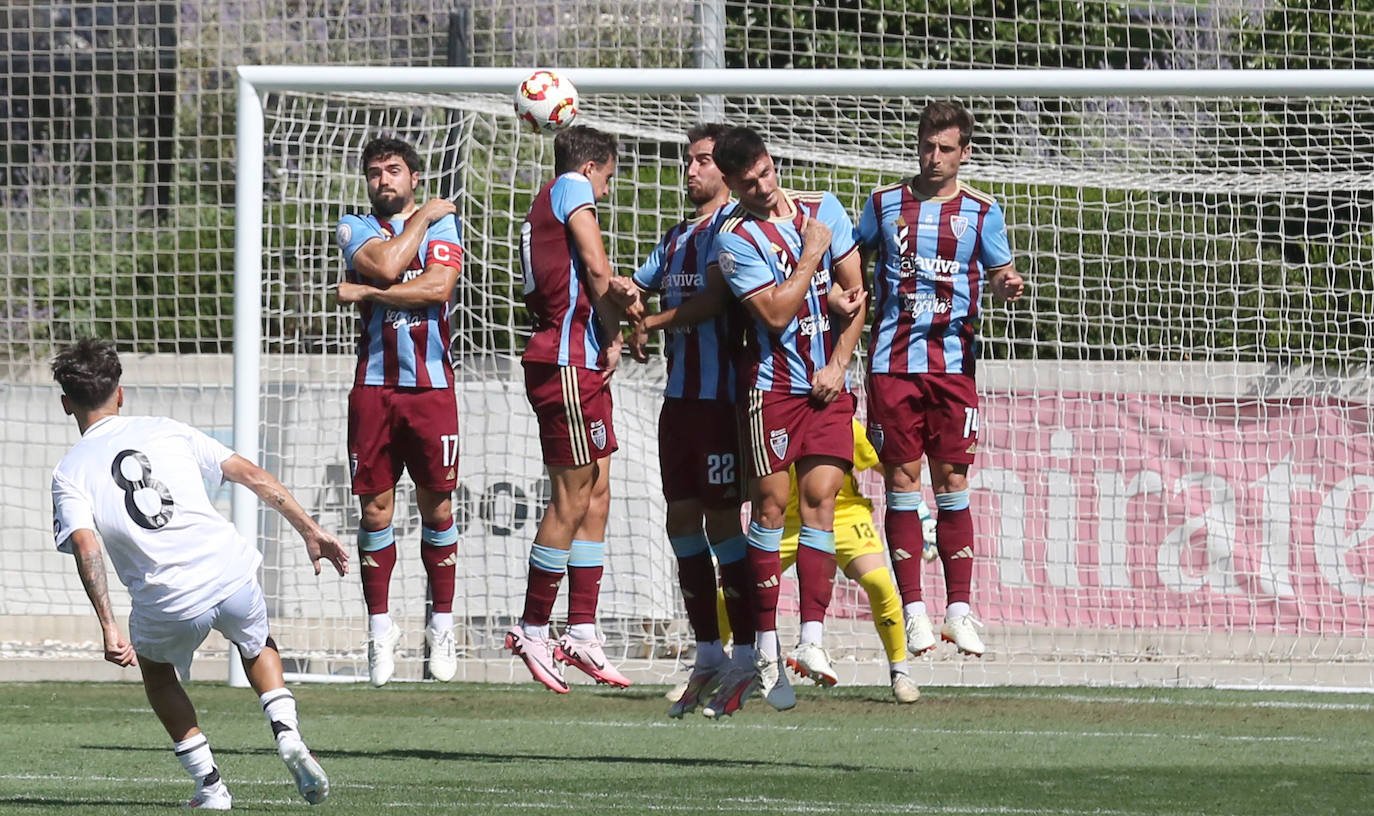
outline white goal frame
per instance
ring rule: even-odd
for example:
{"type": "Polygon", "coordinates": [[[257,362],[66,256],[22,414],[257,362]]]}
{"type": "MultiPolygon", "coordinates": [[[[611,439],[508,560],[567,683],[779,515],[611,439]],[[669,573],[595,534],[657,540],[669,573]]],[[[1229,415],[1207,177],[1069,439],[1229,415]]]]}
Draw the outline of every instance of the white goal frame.
{"type": "MultiPolygon", "coordinates": [[[[1039,70],[831,70],[554,68],[574,76],[581,93],[631,95],[860,95],[915,96],[942,95],[1198,97],[1224,98],[1229,96],[1304,97],[1374,96],[1374,70],[1182,71],[1039,70]]],[[[250,461],[259,461],[263,282],[265,95],[274,92],[341,92],[510,93],[534,68],[433,68],[239,65],[236,158],[233,362],[233,448],[250,461]]],[[[258,499],[246,488],[235,485],[232,492],[232,520],[241,535],[258,542],[258,499]]],[[[239,662],[231,657],[231,682],[239,662]]]]}

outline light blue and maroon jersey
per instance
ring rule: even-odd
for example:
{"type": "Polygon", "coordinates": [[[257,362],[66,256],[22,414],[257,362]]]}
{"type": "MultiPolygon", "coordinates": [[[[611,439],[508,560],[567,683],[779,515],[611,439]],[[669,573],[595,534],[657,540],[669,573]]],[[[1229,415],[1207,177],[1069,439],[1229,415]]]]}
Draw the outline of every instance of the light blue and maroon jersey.
{"type": "Polygon", "coordinates": [[[974,373],[977,354],[976,330],[982,280],[987,271],[1012,263],[1003,212],[992,198],[961,183],[957,193],[947,198],[924,198],[915,193],[909,180],[874,190],[866,202],[855,234],[859,244],[873,254],[873,321],[869,345],[869,372],[877,373],[974,373]]]}
{"type": "Polygon", "coordinates": [[[792,204],[792,216],[769,219],[757,217],[741,206],[735,207],[717,231],[715,251],[722,275],[741,302],[785,281],[792,273],[802,254],[802,230],[806,217],[818,219],[832,230],[831,244],[812,278],[812,284],[797,313],[782,333],[775,333],[751,314],[745,337],[745,350],[739,362],[742,388],[797,394],[810,393],[812,375],[829,361],[836,338],[830,324],[827,297],[832,282],[831,269],[855,249],[853,224],[840,202],[831,193],[782,191],[792,204]]]}
{"type": "MultiPolygon", "coordinates": [[[[683,221],[668,231],[644,263],[633,275],[634,282],[645,292],[661,292],[663,309],[676,308],[706,287],[707,267],[716,261],[712,249],[715,232],[734,206],[730,202],[708,215],[683,221]]],[[[733,358],[735,350],[730,343],[726,317],[721,315],[667,335],[668,375],[664,396],[674,398],[733,401],[735,388],[733,358]]]]}
{"type": "MultiPolygon", "coordinates": [[[[359,303],[358,361],[354,384],[422,388],[452,388],[454,381],[450,344],[449,316],[453,305],[451,291],[442,305],[413,309],[400,309],[369,302],[359,303]]],[[[372,214],[362,215],[347,214],[339,221],[336,230],[336,241],[343,253],[350,281],[385,288],[390,284],[369,278],[356,270],[353,263],[356,252],[367,242],[376,239],[387,240],[403,231],[405,218],[382,221],[372,214]]],[[[416,253],[403,273],[401,281],[410,280],[421,274],[429,264],[439,264],[461,270],[463,253],[459,224],[455,216],[447,215],[429,225],[416,253]]]]}
{"type": "Polygon", "coordinates": [[[570,172],[559,176],[544,186],[535,198],[521,230],[521,261],[524,278],[524,301],[534,320],[533,331],[523,355],[524,361],[601,370],[599,358],[606,339],[593,307],[585,265],[574,244],[568,221],[573,214],[585,208],[595,209],[595,198],[590,181],[580,173],[570,172]]]}

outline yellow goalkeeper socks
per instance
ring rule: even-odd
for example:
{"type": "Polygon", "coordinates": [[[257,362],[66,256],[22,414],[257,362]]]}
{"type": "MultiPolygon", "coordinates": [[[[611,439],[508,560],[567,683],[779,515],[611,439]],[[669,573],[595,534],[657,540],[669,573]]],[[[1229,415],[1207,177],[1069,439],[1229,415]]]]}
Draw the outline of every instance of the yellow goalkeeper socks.
{"type": "Polygon", "coordinates": [[[890,570],[884,566],[872,570],[859,577],[858,581],[867,595],[875,627],[884,647],[889,662],[894,664],[907,660],[904,626],[900,600],[890,570]]]}

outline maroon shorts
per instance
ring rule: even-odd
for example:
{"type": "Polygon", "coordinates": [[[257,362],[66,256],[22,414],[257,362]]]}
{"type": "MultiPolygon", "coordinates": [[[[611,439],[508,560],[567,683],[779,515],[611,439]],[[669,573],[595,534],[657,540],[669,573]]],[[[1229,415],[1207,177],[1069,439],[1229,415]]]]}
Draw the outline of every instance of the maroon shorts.
{"type": "Polygon", "coordinates": [[[609,382],[601,372],[579,367],[525,361],[524,366],[527,397],[537,416],[543,460],[546,466],[568,467],[588,465],[618,450],[612,423],[612,399],[609,382]]]}
{"type": "Polygon", "coordinates": [[[974,378],[965,374],[888,374],[874,373],[868,378],[868,435],[883,464],[917,462],[924,455],[934,460],[958,464],[973,464],[977,450],[978,428],[978,398],[974,378]]]}
{"type": "Polygon", "coordinates": [[[740,504],[742,495],[737,420],[734,403],[723,400],[666,398],[661,409],[658,430],[658,441],[663,493],[668,502],[697,499],[706,507],[719,507],[740,504]]]}
{"type": "Polygon", "coordinates": [[[750,390],[741,406],[742,418],[741,436],[745,454],[750,463],[750,477],[756,478],[783,471],[802,457],[813,456],[833,457],[852,464],[854,444],[852,421],[855,410],[855,401],[852,394],[844,393],[828,405],[805,395],[750,390]]]}
{"type": "Polygon", "coordinates": [[[394,487],[404,469],[417,486],[440,492],[452,491],[456,487],[459,450],[459,436],[456,398],[452,388],[415,388],[357,385],[349,392],[348,443],[353,495],[369,495],[381,493],[394,487]]]}

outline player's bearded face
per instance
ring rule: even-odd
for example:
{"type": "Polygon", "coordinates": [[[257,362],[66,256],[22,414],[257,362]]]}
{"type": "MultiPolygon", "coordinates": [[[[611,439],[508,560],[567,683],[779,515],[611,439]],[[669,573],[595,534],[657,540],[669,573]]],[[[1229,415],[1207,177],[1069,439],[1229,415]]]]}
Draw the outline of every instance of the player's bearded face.
{"type": "Polygon", "coordinates": [[[411,171],[400,157],[392,156],[385,156],[369,164],[367,168],[367,180],[369,200],[376,214],[380,217],[389,218],[410,209],[414,202],[414,192],[418,182],[418,174],[411,171]]]}
{"type": "Polygon", "coordinates": [[[961,132],[956,126],[935,132],[921,134],[919,146],[920,174],[923,182],[937,186],[956,178],[961,164],[968,159],[971,152],[971,145],[960,145],[961,132]]]}
{"type": "Polygon", "coordinates": [[[688,198],[695,206],[700,206],[713,200],[720,195],[725,185],[721,172],[714,162],[713,155],[714,140],[704,139],[691,144],[688,149],[686,173],[688,198]]]}

